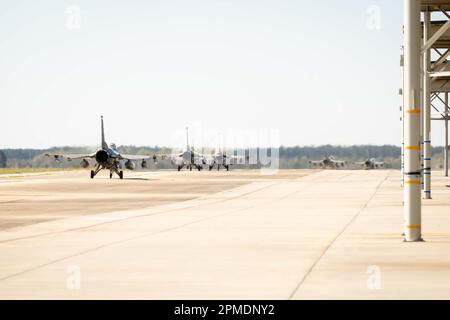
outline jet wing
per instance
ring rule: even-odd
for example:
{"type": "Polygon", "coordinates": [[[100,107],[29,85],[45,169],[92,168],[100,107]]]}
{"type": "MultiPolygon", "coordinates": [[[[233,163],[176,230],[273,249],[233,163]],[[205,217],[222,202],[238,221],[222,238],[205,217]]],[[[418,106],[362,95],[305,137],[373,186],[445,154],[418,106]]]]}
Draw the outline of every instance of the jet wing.
{"type": "Polygon", "coordinates": [[[202,154],[195,151],[192,151],[192,152],[194,155],[194,157],[203,158],[207,158],[205,157],[210,156],[208,155],[202,154]]]}
{"type": "Polygon", "coordinates": [[[230,155],[225,155],[226,158],[235,160],[240,159],[244,159],[247,157],[243,156],[234,155],[228,156],[230,155]]]}
{"type": "Polygon", "coordinates": [[[249,157],[247,156],[233,155],[231,156],[226,156],[226,159],[235,162],[233,163],[243,164],[247,161],[249,157]]]}
{"type": "Polygon", "coordinates": [[[95,158],[95,153],[87,155],[83,154],[45,154],[45,156],[49,157],[53,157],[55,160],[66,159],[69,161],[83,159],[90,159],[95,158]]]}
{"type": "Polygon", "coordinates": [[[136,155],[120,154],[120,158],[124,160],[148,160],[152,158],[155,160],[156,159],[156,155],[152,156],[148,155],[136,155]]]}
{"type": "Polygon", "coordinates": [[[310,164],[317,165],[323,164],[323,161],[309,161],[310,164]]]}
{"type": "Polygon", "coordinates": [[[206,164],[211,165],[215,164],[216,160],[216,158],[212,155],[205,155],[203,158],[203,159],[205,163],[206,164]]]}
{"type": "Polygon", "coordinates": [[[158,154],[153,156],[153,158],[158,157],[161,159],[165,160],[169,159],[180,158],[178,157],[183,157],[183,154],[185,153],[179,153],[177,154],[158,154]]]}

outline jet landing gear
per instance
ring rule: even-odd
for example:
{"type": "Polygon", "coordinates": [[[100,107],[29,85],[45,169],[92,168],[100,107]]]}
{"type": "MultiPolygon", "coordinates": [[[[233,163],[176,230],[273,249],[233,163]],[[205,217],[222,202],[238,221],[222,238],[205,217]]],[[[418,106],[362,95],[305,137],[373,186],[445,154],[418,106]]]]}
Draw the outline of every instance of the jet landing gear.
{"type": "Polygon", "coordinates": [[[96,170],[91,170],[90,175],[91,179],[93,179],[98,173],[101,169],[100,165],[97,165],[95,169],[96,170]]]}
{"type": "Polygon", "coordinates": [[[217,170],[218,171],[220,171],[221,166],[222,166],[227,170],[225,171],[229,171],[230,167],[230,165],[224,165],[226,164],[222,165],[218,165],[217,170]]]}
{"type": "Polygon", "coordinates": [[[117,169],[113,171],[112,169],[110,172],[110,179],[112,179],[113,173],[114,172],[118,175],[120,179],[123,179],[123,172],[122,170],[118,171],[117,169]]]}
{"type": "MultiPolygon", "coordinates": [[[[91,170],[90,175],[91,179],[93,179],[103,168],[99,165],[97,165],[94,170],[91,170]]],[[[112,179],[114,171],[118,175],[120,179],[123,179],[123,172],[121,169],[120,171],[117,169],[112,169],[114,170],[110,170],[110,179],[112,179]]]]}

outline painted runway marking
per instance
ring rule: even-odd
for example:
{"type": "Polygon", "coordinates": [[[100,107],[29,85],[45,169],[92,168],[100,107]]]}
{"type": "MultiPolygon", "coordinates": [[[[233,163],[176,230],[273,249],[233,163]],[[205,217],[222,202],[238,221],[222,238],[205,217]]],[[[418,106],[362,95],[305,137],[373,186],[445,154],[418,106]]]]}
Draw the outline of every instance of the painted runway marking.
{"type": "Polygon", "coordinates": [[[86,220],[99,221],[111,221],[120,220],[124,220],[129,218],[128,216],[118,217],[105,217],[89,216],[91,217],[87,217],[83,218],[86,220]]]}

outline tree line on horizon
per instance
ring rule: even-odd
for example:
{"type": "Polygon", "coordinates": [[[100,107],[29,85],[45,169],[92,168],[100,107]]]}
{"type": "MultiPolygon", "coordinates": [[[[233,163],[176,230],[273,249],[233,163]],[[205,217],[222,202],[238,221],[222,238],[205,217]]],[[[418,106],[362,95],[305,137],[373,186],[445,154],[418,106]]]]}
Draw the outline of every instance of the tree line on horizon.
{"type": "MultiPolygon", "coordinates": [[[[401,155],[401,147],[393,145],[379,145],[381,146],[367,145],[337,146],[333,145],[323,145],[321,146],[306,146],[286,147],[282,146],[278,148],[281,169],[296,169],[309,168],[309,160],[320,160],[327,156],[333,156],[340,160],[346,161],[350,164],[356,162],[363,161],[368,158],[375,158],[380,161],[384,161],[388,167],[400,169],[401,155]]],[[[44,153],[60,153],[87,154],[95,152],[96,148],[90,147],[74,147],[66,146],[64,147],[54,147],[46,149],[6,149],[0,150],[0,166],[24,168],[30,167],[35,168],[72,167],[78,167],[79,161],[66,162],[68,161],[56,162],[53,158],[44,157],[44,153]]],[[[121,153],[130,154],[150,155],[162,153],[170,153],[172,149],[165,147],[157,147],[125,145],[117,148],[121,153]]],[[[434,160],[433,167],[437,168],[441,168],[443,164],[443,147],[433,147],[432,151],[434,160]]],[[[172,167],[169,161],[162,161],[152,167],[156,169],[164,169],[172,167]]],[[[207,154],[213,153],[215,149],[203,149],[198,151],[207,154]]]]}

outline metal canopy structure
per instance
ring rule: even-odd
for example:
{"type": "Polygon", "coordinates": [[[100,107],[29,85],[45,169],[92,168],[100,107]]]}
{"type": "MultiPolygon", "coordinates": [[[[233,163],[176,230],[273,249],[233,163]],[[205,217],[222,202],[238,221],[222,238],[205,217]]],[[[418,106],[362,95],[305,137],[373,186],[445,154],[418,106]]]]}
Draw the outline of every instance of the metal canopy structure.
{"type": "Polygon", "coordinates": [[[422,241],[421,211],[422,189],[424,199],[432,199],[431,178],[431,120],[441,120],[445,122],[444,170],[448,177],[448,133],[449,107],[448,92],[450,92],[450,32],[450,0],[404,0],[404,44],[402,48],[403,83],[402,128],[403,135],[402,150],[402,166],[404,193],[404,231],[405,241],[422,241]],[[438,12],[440,20],[433,20],[433,16],[438,12]],[[431,114],[432,110],[437,112],[438,116],[432,118],[431,114]],[[443,106],[443,110],[436,106],[436,101],[443,106]],[[442,17],[448,17],[446,21],[442,21],[442,17]]]}
{"type": "MultiPolygon", "coordinates": [[[[430,38],[431,38],[436,35],[437,39],[436,41],[431,44],[431,48],[450,48],[450,29],[446,28],[442,29],[445,25],[447,21],[432,21],[429,23],[428,30],[428,34],[430,38]],[[442,30],[443,34],[438,34],[439,30],[442,30]]],[[[423,22],[421,28],[423,34],[424,30],[424,24],[423,22]]],[[[424,12],[428,12],[432,13],[430,11],[426,11],[424,12]]]]}
{"type": "Polygon", "coordinates": [[[445,11],[450,11],[450,2],[446,0],[422,0],[421,2],[420,0],[421,10],[423,12],[427,11],[431,12],[444,10],[445,11]]]}

